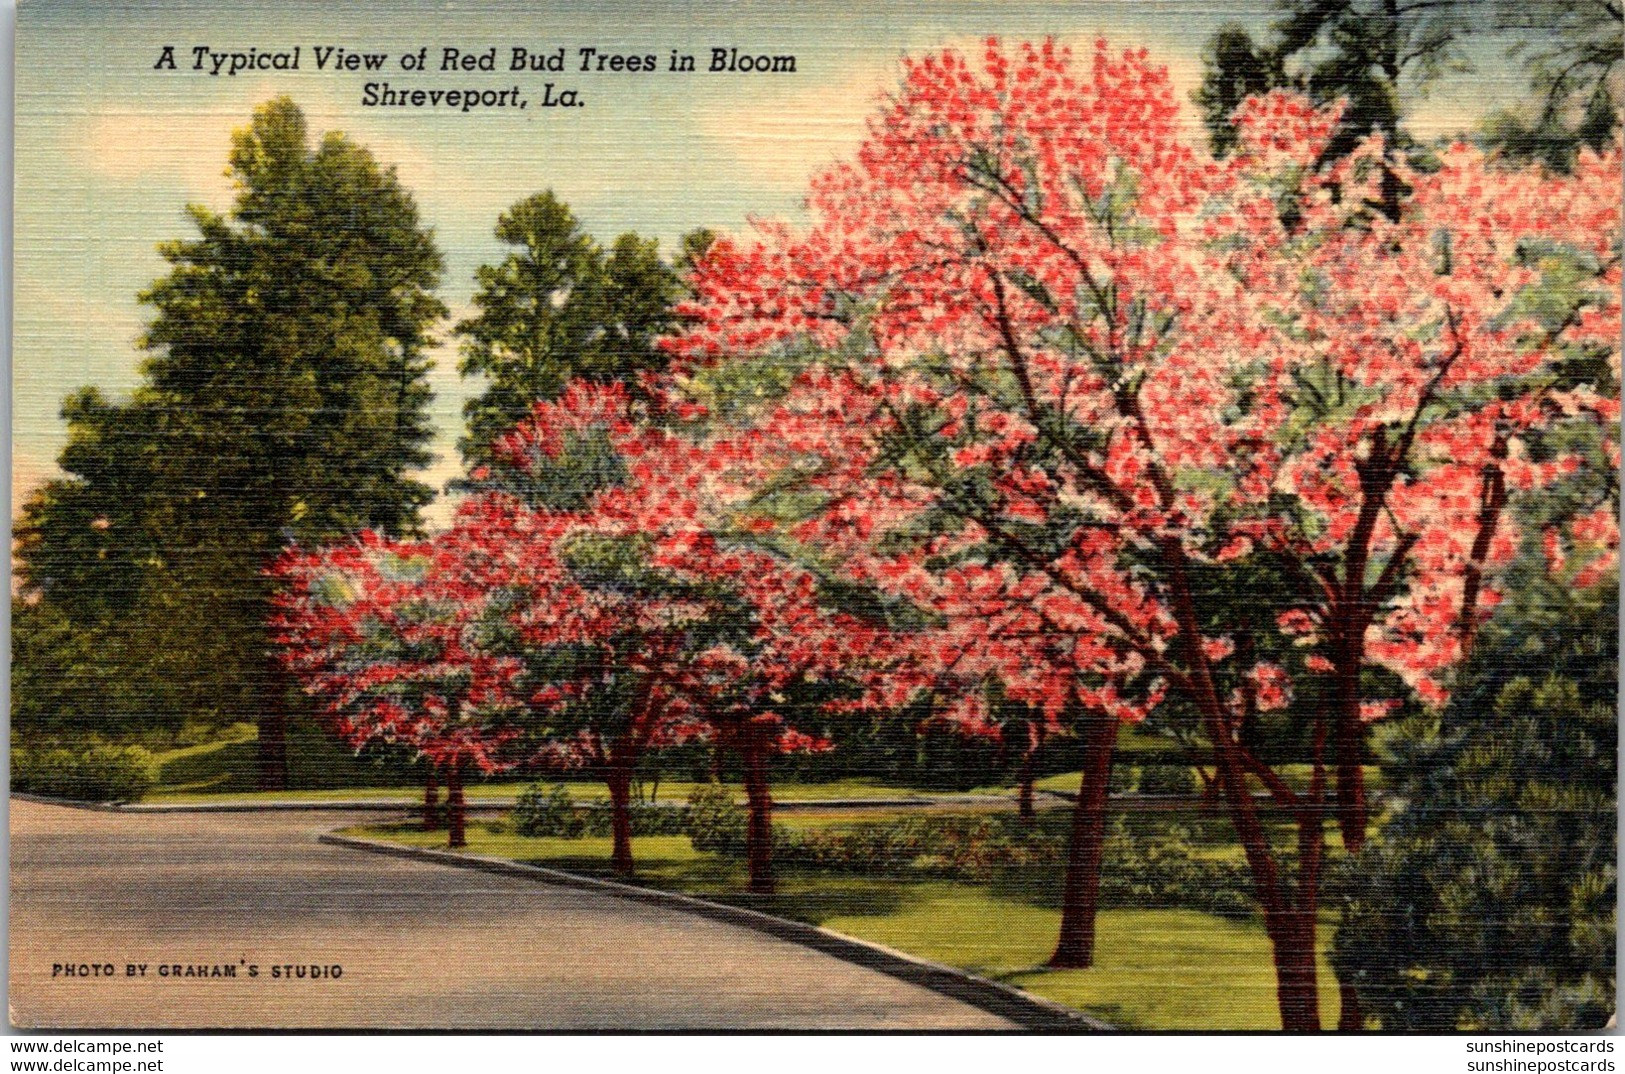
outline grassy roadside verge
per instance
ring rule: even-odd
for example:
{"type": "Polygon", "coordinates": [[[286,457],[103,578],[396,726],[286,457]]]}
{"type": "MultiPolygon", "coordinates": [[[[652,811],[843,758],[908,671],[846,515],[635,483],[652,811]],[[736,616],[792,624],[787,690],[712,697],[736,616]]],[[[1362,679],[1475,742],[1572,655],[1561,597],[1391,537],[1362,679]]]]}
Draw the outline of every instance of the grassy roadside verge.
{"type": "MultiPolygon", "coordinates": [[[[252,725],[240,724],[208,743],[159,752],[154,756],[159,782],[141,801],[152,804],[202,804],[229,800],[233,802],[282,801],[339,802],[362,800],[415,800],[423,795],[418,773],[360,759],[315,729],[303,725],[290,728],[289,757],[290,790],[269,792],[258,790],[255,784],[257,736],[252,725]]],[[[828,801],[840,799],[925,799],[937,792],[893,785],[876,779],[849,778],[821,783],[784,783],[773,788],[776,799],[783,801],[828,801]]],[[[470,801],[511,801],[533,781],[520,779],[470,783],[465,790],[470,801]]],[[[683,803],[698,784],[685,780],[644,781],[641,792],[663,802],[683,803]]],[[[566,783],[578,804],[607,801],[608,791],[601,781],[583,780],[566,783]]],[[[1014,794],[1013,788],[989,788],[977,793],[1014,794]]]]}
{"type": "MultiPolygon", "coordinates": [[[[640,884],[749,907],[826,928],[1010,983],[1038,995],[1088,1012],[1124,1028],[1170,1030],[1267,1030],[1279,1028],[1268,941],[1256,921],[1236,921],[1193,910],[1116,907],[1100,913],[1098,965],[1089,970],[1050,971],[1042,968],[1055,940],[1060,915],[1048,896],[1060,887],[1053,869],[1038,868],[981,882],[874,873],[860,875],[795,867],[779,869],[780,893],[766,898],[745,894],[742,862],[694,850],[685,836],[646,836],[635,840],[640,884]]],[[[599,876],[609,876],[609,839],[522,838],[499,820],[471,824],[467,852],[599,876]]],[[[343,834],[442,849],[445,836],[397,824],[350,827],[343,834]]],[[[1322,1018],[1335,1019],[1335,982],[1322,960],[1322,1018]]]]}
{"type": "MultiPolygon", "coordinates": [[[[164,784],[141,800],[153,804],[191,804],[228,800],[236,802],[281,801],[339,802],[372,799],[415,801],[423,794],[420,785],[382,785],[283,791],[214,791],[181,788],[164,784]]],[[[827,783],[774,786],[775,801],[792,802],[809,801],[931,799],[933,792],[885,785],[876,781],[851,779],[827,783]]],[[[530,784],[530,780],[472,784],[466,788],[466,797],[473,802],[510,802],[530,784]]],[[[699,784],[691,781],[669,780],[658,784],[656,801],[682,804],[699,784]]],[[[600,782],[582,782],[565,783],[574,801],[584,804],[608,801],[607,788],[600,782]]]]}

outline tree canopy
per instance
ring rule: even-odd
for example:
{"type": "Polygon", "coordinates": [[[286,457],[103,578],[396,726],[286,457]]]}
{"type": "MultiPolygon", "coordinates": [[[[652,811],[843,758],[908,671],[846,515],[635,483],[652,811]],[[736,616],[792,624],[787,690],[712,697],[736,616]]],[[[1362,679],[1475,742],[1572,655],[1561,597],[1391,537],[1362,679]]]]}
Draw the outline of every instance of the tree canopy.
{"type": "Polygon", "coordinates": [[[143,337],[143,381],[127,402],[109,402],[89,388],[64,404],[70,440],[59,461],[68,476],[43,486],[27,503],[19,529],[18,553],[24,593],[57,607],[76,628],[115,632],[138,640],[131,650],[167,654],[157,665],[137,659],[126,670],[134,691],[156,678],[187,683],[181,718],[229,722],[280,708],[281,694],[267,665],[265,565],[289,539],[320,540],[370,525],[396,532],[413,532],[433,491],[412,475],[430,462],[427,370],[432,325],[447,312],[435,295],[442,258],[393,170],[338,132],[313,140],[295,103],[280,97],[260,107],[232,140],[229,172],[237,192],[227,214],[188,205],[196,235],[159,246],[171,269],[140,296],[155,313],[143,337]]]}
{"type": "Polygon", "coordinates": [[[490,445],[526,417],[535,401],[556,398],[572,378],[597,383],[622,382],[636,386],[639,376],[664,364],[654,341],[675,325],[671,307],[684,293],[680,273],[660,257],[658,242],[629,232],[618,236],[607,250],[585,232],[571,210],[549,190],[517,202],[499,216],[494,236],[512,251],[498,264],[481,266],[477,272],[476,313],[456,326],[462,341],[461,374],[484,378],[485,390],[465,405],[467,431],[459,446],[471,466],[489,460],[490,445]]]}

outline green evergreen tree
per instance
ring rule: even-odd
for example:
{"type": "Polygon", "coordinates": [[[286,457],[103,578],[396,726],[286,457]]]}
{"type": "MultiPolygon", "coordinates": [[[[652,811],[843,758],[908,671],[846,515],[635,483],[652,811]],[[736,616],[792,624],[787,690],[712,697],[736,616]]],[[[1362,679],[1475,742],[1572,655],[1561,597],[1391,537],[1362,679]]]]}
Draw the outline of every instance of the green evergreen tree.
{"type": "Polygon", "coordinates": [[[636,388],[637,374],[664,364],[654,340],[674,326],[673,306],[684,294],[680,272],[660,258],[657,241],[623,233],[607,251],[583,230],[573,212],[549,190],[520,201],[499,216],[494,235],[511,250],[500,263],[477,269],[476,313],[456,326],[462,341],[462,375],[483,377],[486,389],[465,405],[467,432],[459,444],[465,460],[473,465],[489,461],[490,444],[526,416],[535,400],[555,398],[566,382],[576,377],[599,382],[620,380],[636,388]]]}
{"type": "Polygon", "coordinates": [[[1508,55],[1523,62],[1540,105],[1531,112],[1500,112],[1486,124],[1485,139],[1511,155],[1565,166],[1581,144],[1599,148],[1614,137],[1618,124],[1624,7],[1616,0],[1278,0],[1280,16],[1261,40],[1237,24],[1226,24],[1210,41],[1204,59],[1204,81],[1196,94],[1215,152],[1225,153],[1235,142],[1230,116],[1244,97],[1277,88],[1295,89],[1322,103],[1344,97],[1349,102],[1340,130],[1327,149],[1330,157],[1342,156],[1371,131],[1384,134],[1397,149],[1408,149],[1414,141],[1404,127],[1405,94],[1423,91],[1443,73],[1467,66],[1466,41],[1475,35],[1493,35],[1509,43],[1508,55]]]}
{"type": "Polygon", "coordinates": [[[71,398],[65,409],[71,440],[59,461],[69,477],[48,484],[30,500],[20,528],[19,555],[25,590],[54,605],[79,629],[118,630],[134,682],[161,680],[175,688],[161,700],[203,720],[257,719],[261,725],[262,781],[272,787],[284,782],[285,691],[265,634],[270,587],[261,570],[288,541],[318,541],[370,525],[397,533],[414,531],[433,491],[411,475],[431,462],[428,372],[431,327],[447,313],[435,294],[443,261],[408,192],[365,148],[334,132],[312,143],[304,116],[291,100],[281,97],[259,108],[234,137],[229,164],[237,195],[228,215],[189,205],[197,236],[160,245],[171,270],[140,296],[156,313],[143,339],[143,382],[126,404],[107,404],[92,390],[71,398]]]}
{"type": "Polygon", "coordinates": [[[1615,1009],[1615,969],[1618,586],[1569,595],[1550,583],[1527,586],[1482,637],[1463,687],[1439,719],[1399,723],[1389,733],[1385,762],[1395,806],[1346,879],[1348,896],[1331,957],[1341,979],[1356,984],[1368,1024],[1388,1031],[1574,1031],[1600,1028],[1615,1009]]]}

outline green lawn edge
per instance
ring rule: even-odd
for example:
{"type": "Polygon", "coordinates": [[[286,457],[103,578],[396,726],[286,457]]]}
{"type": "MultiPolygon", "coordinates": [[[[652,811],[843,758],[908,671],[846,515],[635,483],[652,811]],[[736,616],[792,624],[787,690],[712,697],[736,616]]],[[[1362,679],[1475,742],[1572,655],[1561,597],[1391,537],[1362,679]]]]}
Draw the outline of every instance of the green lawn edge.
{"type": "MultiPolygon", "coordinates": [[[[1255,1031],[1280,1029],[1269,943],[1260,924],[1188,910],[1109,908],[1099,914],[1097,962],[1090,970],[1051,970],[1044,967],[1058,931],[1059,912],[985,883],[944,879],[881,877],[785,867],[778,870],[779,892],[770,898],[745,893],[742,862],[694,850],[685,836],[646,836],[635,839],[639,885],[715,899],[814,925],[1001,981],[1131,1030],[1255,1031]]],[[[608,838],[530,838],[511,833],[500,820],[472,822],[465,853],[602,877],[609,876],[608,838]]],[[[406,823],[348,827],[337,834],[444,850],[445,833],[423,832],[406,823]]],[[[1323,1021],[1336,1024],[1336,980],[1325,957],[1330,931],[1323,927],[1320,984],[1323,1021]]]]}

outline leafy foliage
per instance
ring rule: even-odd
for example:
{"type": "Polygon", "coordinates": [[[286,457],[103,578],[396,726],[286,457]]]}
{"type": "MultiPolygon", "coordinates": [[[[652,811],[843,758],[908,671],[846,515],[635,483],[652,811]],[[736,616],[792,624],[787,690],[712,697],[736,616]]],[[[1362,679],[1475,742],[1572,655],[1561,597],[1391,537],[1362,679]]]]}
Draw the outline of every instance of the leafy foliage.
{"type": "MultiPolygon", "coordinates": [[[[756,419],[778,439],[760,465],[771,488],[797,483],[808,507],[787,532],[846,580],[925,611],[932,626],[912,632],[910,674],[893,676],[883,700],[898,709],[924,692],[942,694],[949,717],[968,729],[990,729],[989,690],[1055,717],[1076,709],[1134,721],[1160,710],[1183,715],[1211,752],[1217,785],[1240,835],[1277,955],[1284,1025],[1318,1026],[1313,959],[1327,807],[1354,852],[1366,831],[1362,743],[1366,726],[1404,704],[1442,705],[1520,543],[1521,504],[1578,473],[1608,472],[1619,407],[1611,375],[1573,380],[1577,356],[1618,356],[1619,151],[1581,155],[1571,176],[1502,168],[1471,146],[1452,146],[1425,170],[1387,157],[1384,139],[1344,125],[1345,109],[1277,91],[1246,99],[1234,117],[1237,150],[1220,162],[1185,143],[1166,72],[1100,41],[1085,64],[1052,42],[1010,47],[991,39],[977,55],[950,50],[911,61],[856,156],[813,181],[808,228],[764,226],[753,240],[719,240],[697,266],[690,324],[671,343],[678,374],[815,349],[820,353],[756,419]],[[1253,747],[1261,720],[1291,720],[1314,774],[1295,791],[1253,747]],[[1277,846],[1250,796],[1256,779],[1295,820],[1299,838],[1277,846]]],[[[1602,506],[1581,526],[1600,570],[1617,556],[1617,527],[1602,506]]]]}
{"type": "Polygon", "coordinates": [[[561,785],[536,783],[525,788],[518,797],[511,815],[512,826],[518,834],[531,837],[548,836],[574,838],[584,834],[585,825],[577,812],[569,791],[561,785]]]}
{"type": "Polygon", "coordinates": [[[1214,151],[1223,156],[1236,145],[1233,115],[1247,97],[1287,88],[1321,102],[1347,101],[1338,133],[1327,144],[1328,158],[1346,154],[1373,132],[1400,149],[1416,146],[1404,124],[1405,101],[1417,99],[1442,73],[1467,67],[1472,38],[1484,37],[1505,43],[1508,60],[1522,59],[1538,102],[1533,108],[1497,112],[1485,126],[1485,141],[1514,159],[1539,161],[1566,171],[1583,147],[1600,152],[1614,141],[1619,131],[1624,7],[1606,0],[1280,0],[1280,16],[1262,40],[1235,23],[1221,28],[1207,45],[1203,83],[1196,95],[1214,151]]]}
{"type": "Polygon", "coordinates": [[[687,823],[690,840],[695,850],[735,854],[742,854],[746,845],[747,817],[745,809],[736,803],[731,793],[720,785],[708,784],[695,788],[687,801],[687,823]]]}
{"type": "MultiPolygon", "coordinates": [[[[660,258],[657,241],[625,232],[606,250],[584,231],[568,207],[547,190],[518,202],[499,216],[494,235],[513,251],[499,264],[479,267],[474,301],[478,312],[456,325],[462,344],[461,374],[483,378],[487,388],[464,406],[468,429],[459,446],[471,466],[489,461],[492,444],[526,417],[535,401],[556,399],[570,380],[636,385],[640,375],[664,365],[654,340],[676,325],[671,306],[684,295],[679,271],[660,258]]],[[[697,232],[684,248],[704,247],[704,235],[697,232]]]]}
{"type": "Polygon", "coordinates": [[[31,747],[13,746],[11,753],[11,789],[16,791],[97,803],[122,803],[140,800],[156,781],[156,771],[151,753],[140,747],[117,745],[92,740],[74,747],[54,746],[31,747]]]}
{"type": "Polygon", "coordinates": [[[1608,585],[1567,599],[1553,586],[1536,590],[1545,611],[1527,619],[1504,618],[1485,639],[1463,689],[1439,717],[1397,730],[1384,769],[1403,775],[1395,788],[1396,807],[1361,860],[1335,941],[1334,962],[1341,976],[1358,984],[1368,1018],[1385,1030],[1444,1032],[1458,1030],[1571,1032],[1598,1029],[1615,1010],[1618,591],[1608,585]]]}
{"type": "MultiPolygon", "coordinates": [[[[612,835],[612,811],[599,807],[577,808],[564,785],[536,783],[522,791],[511,814],[511,823],[516,834],[529,837],[553,837],[570,839],[612,835]]],[[[633,836],[685,834],[688,830],[688,809],[663,807],[634,798],[629,804],[630,826],[633,836]]]]}
{"type": "MultiPolygon", "coordinates": [[[[263,105],[233,138],[230,162],[237,198],[227,215],[189,206],[196,235],[160,246],[171,270],[140,296],[155,312],[143,338],[144,380],[128,402],[110,403],[88,388],[64,404],[70,439],[59,461],[69,476],[44,485],[24,507],[17,547],[23,597],[49,603],[85,642],[70,642],[59,661],[71,661],[72,645],[92,644],[115,675],[114,710],[145,719],[228,723],[279,710],[283,700],[268,658],[269,587],[261,572],[289,538],[324,539],[370,525],[398,532],[413,530],[432,491],[410,475],[430,462],[427,371],[430,326],[446,312],[433,293],[441,271],[440,255],[394,171],[338,133],[313,142],[301,111],[285,97],[263,105]]],[[[44,664],[22,684],[47,682],[57,655],[33,652],[44,664]]]]}

